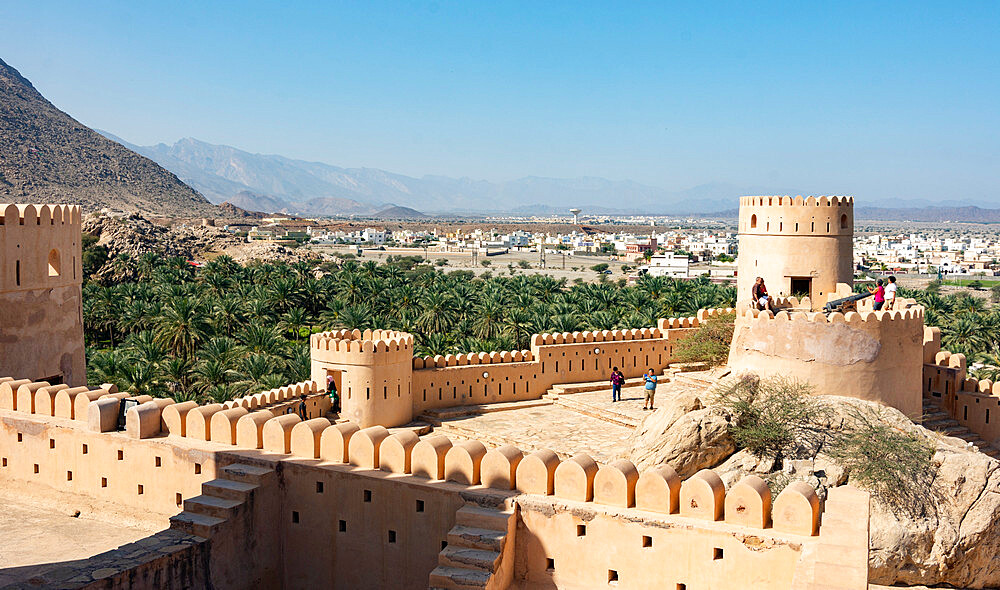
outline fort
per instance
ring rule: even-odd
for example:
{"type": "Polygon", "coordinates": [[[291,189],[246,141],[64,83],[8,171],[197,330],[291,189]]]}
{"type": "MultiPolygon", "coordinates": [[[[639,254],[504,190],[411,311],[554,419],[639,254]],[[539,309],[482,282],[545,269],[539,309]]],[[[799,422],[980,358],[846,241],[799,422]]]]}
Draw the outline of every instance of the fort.
{"type": "Polygon", "coordinates": [[[941,350],[939,330],[924,327],[923,309],[904,299],[891,311],[855,310],[825,314],[818,306],[851,291],[852,197],[773,197],[741,199],[739,272],[740,296],[736,309],[702,309],[693,317],[663,319],[642,329],[535,334],[528,350],[415,358],[413,334],[387,330],[338,330],[310,336],[311,379],[214,405],[133,395],[108,384],[85,384],[81,313],[79,208],[0,204],[0,268],[0,479],[5,489],[148,522],[155,531],[131,543],[79,560],[36,567],[33,578],[51,586],[99,588],[657,588],[864,589],[868,587],[869,495],[850,485],[834,487],[822,498],[807,481],[795,481],[773,496],[766,482],[753,474],[728,485],[710,468],[683,478],[667,463],[640,470],[624,457],[597,461],[590,454],[443,434],[415,419],[450,412],[500,412],[547,402],[553,389],[606,380],[612,365],[634,379],[650,368],[667,379],[678,377],[678,343],[715,317],[736,315],[729,371],[797,377],[815,384],[816,392],[878,402],[919,420],[925,401],[931,400],[989,442],[999,439],[1000,385],[967,378],[965,357],[941,350]],[[763,276],[777,296],[777,312],[753,310],[746,297],[754,276],[763,276]],[[327,382],[340,394],[341,412],[333,414],[327,382]]]}

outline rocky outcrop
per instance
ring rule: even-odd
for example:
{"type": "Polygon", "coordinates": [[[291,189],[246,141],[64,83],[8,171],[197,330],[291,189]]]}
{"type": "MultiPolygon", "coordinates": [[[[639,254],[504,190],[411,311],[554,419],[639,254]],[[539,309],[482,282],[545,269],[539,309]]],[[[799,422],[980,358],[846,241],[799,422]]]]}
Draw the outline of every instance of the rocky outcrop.
{"type": "Polygon", "coordinates": [[[187,217],[214,215],[215,208],[202,196],[156,163],[104,137],[83,125],[51,104],[17,70],[0,60],[0,202],[66,203],[80,204],[86,212],[108,207],[126,211],[136,211],[159,215],[187,217]]]}
{"type": "MultiPolygon", "coordinates": [[[[948,584],[964,588],[1000,587],[1000,562],[993,557],[1000,553],[1000,463],[958,439],[940,435],[911,422],[899,411],[869,402],[830,396],[818,396],[826,408],[815,427],[833,432],[846,428],[853,409],[872,410],[895,429],[924,436],[933,446],[933,481],[923,504],[905,509],[890,509],[873,494],[869,553],[870,581],[877,584],[931,585],[948,584]]],[[[711,405],[710,395],[685,394],[663,401],[660,409],[643,419],[630,440],[630,458],[641,470],[660,463],[670,464],[685,478],[702,468],[713,468],[729,486],[751,472],[765,478],[775,490],[795,480],[807,481],[825,498],[827,490],[850,481],[843,467],[822,452],[784,459],[780,464],[753,456],[745,450],[739,450],[726,430],[731,417],[725,408],[711,405]]]]}

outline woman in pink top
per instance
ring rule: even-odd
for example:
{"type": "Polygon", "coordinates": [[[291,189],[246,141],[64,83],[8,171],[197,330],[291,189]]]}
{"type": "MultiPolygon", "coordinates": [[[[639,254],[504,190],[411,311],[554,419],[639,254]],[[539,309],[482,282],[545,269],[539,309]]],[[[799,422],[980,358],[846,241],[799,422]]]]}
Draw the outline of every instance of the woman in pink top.
{"type": "Polygon", "coordinates": [[[881,310],[885,302],[885,293],[884,284],[882,279],[877,279],[876,288],[873,289],[869,288],[869,292],[874,293],[874,310],[877,311],[881,310]]]}

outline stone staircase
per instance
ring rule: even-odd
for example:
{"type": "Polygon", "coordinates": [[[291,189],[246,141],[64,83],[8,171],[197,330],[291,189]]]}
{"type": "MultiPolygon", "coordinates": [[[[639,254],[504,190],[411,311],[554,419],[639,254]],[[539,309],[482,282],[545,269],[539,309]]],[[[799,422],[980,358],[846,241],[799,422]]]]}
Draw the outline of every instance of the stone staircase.
{"type": "Polygon", "coordinates": [[[275,470],[243,464],[231,464],[220,469],[220,477],[203,483],[201,495],[184,500],[182,512],[170,518],[170,528],[208,539],[212,537],[224,523],[238,512],[267,479],[276,477],[275,470]]]}
{"type": "Polygon", "coordinates": [[[1000,450],[980,438],[980,436],[954,419],[933,400],[924,398],[923,403],[923,415],[921,425],[928,429],[935,431],[947,436],[961,439],[973,448],[995,459],[1000,460],[1000,450]]]}
{"type": "MultiPolygon", "coordinates": [[[[439,564],[429,575],[429,587],[433,590],[485,590],[499,570],[507,541],[508,527],[516,512],[508,500],[497,506],[485,506],[468,500],[465,505],[457,511],[455,525],[447,535],[447,544],[439,554],[439,564]]],[[[497,586],[497,579],[493,585],[497,586]]]]}

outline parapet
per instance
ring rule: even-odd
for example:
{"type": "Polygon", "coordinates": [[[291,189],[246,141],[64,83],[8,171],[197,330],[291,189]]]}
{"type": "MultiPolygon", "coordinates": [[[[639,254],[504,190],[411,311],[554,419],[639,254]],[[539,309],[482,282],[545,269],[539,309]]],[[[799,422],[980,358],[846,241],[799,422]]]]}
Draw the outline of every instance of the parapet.
{"type": "Polygon", "coordinates": [[[853,235],[853,212],[854,198],[850,196],[794,196],[745,196],[740,198],[739,221],[738,227],[740,235],[754,235],[849,236],[853,235]]]}
{"type": "Polygon", "coordinates": [[[851,325],[863,326],[864,324],[898,322],[917,323],[923,327],[924,309],[920,306],[915,306],[900,310],[849,312],[845,313],[835,312],[828,315],[822,312],[813,312],[782,310],[775,313],[766,310],[746,309],[739,315],[742,321],[762,324],[770,322],[780,323],[785,322],[809,322],[825,324],[845,323],[851,325]]]}
{"type": "Polygon", "coordinates": [[[532,362],[533,356],[531,350],[521,350],[522,351],[485,352],[461,354],[457,355],[452,354],[421,357],[413,357],[412,362],[413,369],[420,369],[441,368],[457,366],[482,365],[501,363],[532,362]]]}
{"type": "Polygon", "coordinates": [[[413,355],[414,339],[412,335],[404,332],[385,330],[369,330],[361,331],[356,329],[352,331],[344,330],[318,333],[311,336],[310,341],[312,358],[326,363],[355,365],[393,364],[403,362],[409,363],[413,355]]]}
{"type": "Polygon", "coordinates": [[[57,225],[62,226],[67,225],[81,227],[81,207],[77,205],[47,204],[10,204],[0,203],[0,226],[40,226],[44,225],[53,226],[57,225]]]}

